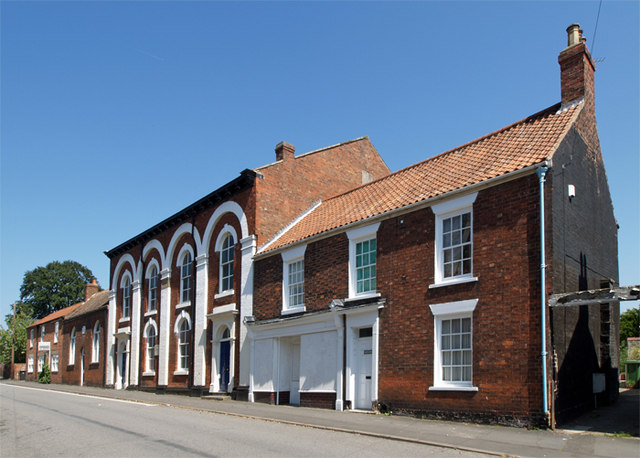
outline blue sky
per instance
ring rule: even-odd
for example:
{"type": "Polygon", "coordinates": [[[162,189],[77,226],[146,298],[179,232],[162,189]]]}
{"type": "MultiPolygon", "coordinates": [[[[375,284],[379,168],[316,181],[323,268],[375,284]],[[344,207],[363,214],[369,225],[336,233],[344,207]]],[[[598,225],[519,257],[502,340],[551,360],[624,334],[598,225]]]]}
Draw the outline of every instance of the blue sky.
{"type": "Polygon", "coordinates": [[[603,2],[594,44],[593,40],[599,1],[583,2],[80,2],[5,2],[0,3],[1,25],[1,130],[0,313],[4,316],[18,296],[24,272],[54,260],[74,259],[92,269],[102,287],[109,287],[109,263],[104,253],[236,177],[241,170],[273,162],[275,144],[286,139],[301,153],[366,135],[394,171],[500,128],[560,101],[558,54],[566,45],[566,26],[579,21],[596,61],[596,107],[600,138],[619,229],[620,283],[640,284],[640,262],[639,19],[639,2],[603,2]]]}

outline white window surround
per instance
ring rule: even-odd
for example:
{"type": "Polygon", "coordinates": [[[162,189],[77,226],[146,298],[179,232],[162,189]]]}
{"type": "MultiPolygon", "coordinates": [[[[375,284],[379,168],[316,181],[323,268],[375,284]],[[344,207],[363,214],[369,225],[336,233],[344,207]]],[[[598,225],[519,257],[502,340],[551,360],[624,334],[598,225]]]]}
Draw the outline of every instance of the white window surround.
{"type": "Polygon", "coordinates": [[[42,372],[42,371],[44,364],[44,356],[45,355],[41,354],[39,356],[38,354],[37,371],[38,373],[42,372]]]}
{"type": "Polygon", "coordinates": [[[122,316],[120,321],[127,320],[129,319],[131,311],[131,302],[132,298],[131,289],[132,280],[129,271],[126,271],[121,278],[120,285],[120,289],[122,289],[122,316]]]}
{"type": "Polygon", "coordinates": [[[59,354],[57,353],[52,353],[51,356],[51,363],[50,368],[51,372],[58,372],[59,370],[59,354]]]}
{"type": "Polygon", "coordinates": [[[100,341],[100,322],[97,320],[93,328],[92,345],[92,352],[91,363],[99,363],[100,341]]]}
{"type": "MultiPolygon", "coordinates": [[[[178,298],[179,302],[178,304],[182,306],[187,306],[191,304],[191,300],[184,301],[182,300],[184,292],[183,274],[182,270],[184,257],[188,252],[190,254],[192,263],[195,258],[194,249],[189,244],[185,243],[180,250],[176,259],[176,266],[180,275],[179,296],[178,298]]],[[[190,291],[194,286],[191,277],[189,283],[190,287],[190,291]]],[[[194,266],[190,266],[190,271],[192,272],[194,266]]],[[[191,294],[189,292],[189,297],[191,294]]]]}
{"type": "Polygon", "coordinates": [[[224,243],[229,235],[232,237],[233,246],[232,250],[235,250],[235,245],[238,241],[237,233],[231,225],[225,224],[218,235],[214,246],[216,251],[219,255],[219,271],[218,294],[216,294],[216,298],[231,294],[233,293],[233,273],[235,262],[235,258],[230,262],[231,266],[231,288],[223,289],[223,261],[222,256],[224,248],[224,243]]]}
{"type": "MultiPolygon", "coordinates": [[[[299,261],[304,261],[304,257],[307,245],[305,244],[287,250],[281,253],[283,264],[283,283],[282,294],[283,298],[282,313],[283,315],[302,312],[306,311],[303,298],[303,303],[296,306],[290,306],[290,296],[289,292],[290,286],[289,269],[290,265],[299,261]]],[[[304,288],[304,268],[303,271],[303,277],[302,284],[304,288]]]]}
{"type": "Polygon", "coordinates": [[[431,209],[435,215],[434,272],[434,283],[428,286],[434,288],[451,285],[478,281],[477,277],[473,277],[473,210],[472,206],[476,199],[478,193],[476,192],[464,196],[448,200],[444,202],[433,205],[431,209]],[[443,220],[467,212],[471,212],[471,273],[461,275],[453,277],[444,278],[443,271],[443,249],[442,245],[443,231],[443,220]]]}
{"type": "Polygon", "coordinates": [[[40,330],[40,341],[43,342],[44,342],[45,336],[45,325],[41,325],[40,330]]]}
{"type": "Polygon", "coordinates": [[[190,342],[187,339],[186,346],[187,368],[181,367],[182,361],[182,356],[181,345],[185,345],[180,340],[180,335],[181,327],[182,323],[186,321],[188,333],[191,333],[193,329],[191,320],[189,314],[183,310],[177,318],[175,322],[174,328],[174,332],[176,335],[176,342],[178,346],[176,371],[174,371],[174,375],[188,375],[189,373],[188,367],[189,363],[190,342]]]}
{"type": "Polygon", "coordinates": [[[356,286],[357,277],[356,266],[356,247],[357,243],[372,239],[377,237],[377,232],[381,222],[371,224],[355,228],[347,231],[346,234],[349,240],[349,298],[358,299],[377,296],[376,291],[369,291],[358,294],[356,286]]]}
{"type": "Polygon", "coordinates": [[[473,312],[479,300],[477,299],[468,300],[429,305],[434,318],[434,375],[433,386],[428,387],[430,391],[478,391],[477,387],[473,386],[473,382],[453,382],[443,381],[442,367],[441,335],[442,321],[460,318],[471,318],[471,348],[473,351],[473,312]]]}
{"type": "Polygon", "coordinates": [[[146,340],[145,347],[145,369],[142,375],[145,376],[155,376],[155,369],[149,369],[152,363],[151,358],[155,358],[155,354],[151,355],[150,352],[154,352],[154,349],[149,347],[149,332],[153,330],[154,343],[154,347],[158,345],[158,328],[154,319],[149,319],[143,331],[143,335],[146,340]]]}
{"type": "Polygon", "coordinates": [[[30,348],[34,347],[33,346],[34,341],[35,337],[35,329],[32,328],[30,331],[30,348]]]}
{"type": "Polygon", "coordinates": [[[149,262],[145,273],[145,277],[148,281],[149,289],[148,287],[147,308],[147,313],[157,310],[159,301],[159,277],[160,267],[158,261],[153,257],[149,262]],[[155,290],[155,304],[153,304],[154,294],[154,288],[155,290]]]}
{"type": "Polygon", "coordinates": [[[58,341],[59,328],[60,322],[58,321],[56,321],[54,327],[55,325],[54,332],[54,343],[57,343],[58,341]]]}
{"type": "Polygon", "coordinates": [[[33,356],[29,356],[28,358],[28,362],[27,371],[30,373],[32,373],[34,369],[34,360],[33,356]]]}
{"type": "Polygon", "coordinates": [[[74,327],[71,332],[70,336],[69,355],[69,361],[68,365],[70,366],[74,365],[75,361],[75,354],[76,336],[76,332],[75,327],[74,327]]]}

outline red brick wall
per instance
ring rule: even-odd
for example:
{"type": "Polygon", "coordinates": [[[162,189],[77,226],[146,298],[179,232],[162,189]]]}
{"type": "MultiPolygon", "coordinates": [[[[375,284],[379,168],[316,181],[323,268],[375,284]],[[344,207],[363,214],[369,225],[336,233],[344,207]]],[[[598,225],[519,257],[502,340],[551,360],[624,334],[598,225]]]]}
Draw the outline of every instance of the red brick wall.
{"type": "Polygon", "coordinates": [[[322,392],[300,392],[300,407],[310,407],[331,409],[335,409],[336,393],[334,392],[320,393],[322,392]]]}
{"type": "Polygon", "coordinates": [[[294,158],[285,156],[283,161],[258,169],[265,178],[256,180],[257,199],[258,205],[256,209],[256,231],[259,246],[264,244],[292,220],[319,200],[331,197],[361,185],[363,170],[368,172],[376,179],[389,175],[389,170],[367,137],[294,158]]]}
{"type": "Polygon", "coordinates": [[[56,372],[51,371],[51,383],[61,383],[62,379],[62,369],[61,358],[64,350],[63,345],[62,333],[63,333],[62,319],[58,319],[44,324],[45,328],[45,333],[44,342],[50,343],[50,351],[44,352],[40,351],[38,346],[41,340],[41,325],[34,326],[27,328],[26,363],[28,368],[28,360],[29,356],[33,356],[34,363],[32,373],[26,372],[26,380],[32,381],[36,381],[38,377],[38,355],[42,353],[49,354],[45,359],[50,365],[50,355],[57,352],[59,356],[59,370],[56,372]],[[55,325],[56,321],[59,322],[58,342],[54,344],[54,339],[55,325]],[[34,340],[33,347],[31,347],[29,338],[31,329],[34,329],[34,340]]]}
{"type": "MultiPolygon", "coordinates": [[[[537,177],[533,175],[480,191],[473,207],[474,235],[474,275],[478,277],[478,282],[428,289],[434,281],[434,255],[435,217],[430,207],[383,221],[378,229],[378,290],[387,303],[380,313],[379,400],[395,411],[409,410],[435,414],[442,412],[473,416],[527,418],[541,410],[539,286],[539,198],[537,177]],[[433,382],[434,320],[428,305],[468,299],[479,299],[473,317],[473,384],[480,389],[477,393],[428,391],[433,382]]],[[[305,302],[308,311],[328,308],[332,299],[348,297],[348,241],[344,233],[308,245],[305,254],[305,302]]],[[[254,294],[254,314],[258,320],[279,316],[281,308],[282,263],[280,254],[256,262],[256,286],[254,294]]]]}
{"type": "Polygon", "coordinates": [[[107,332],[106,328],[107,310],[99,310],[65,322],[63,329],[64,350],[60,359],[60,370],[62,374],[62,383],[79,385],[81,380],[81,357],[83,349],[85,354],[84,365],[84,384],[90,386],[105,386],[106,340],[107,332]],[[92,352],[94,328],[96,321],[100,321],[100,344],[98,362],[92,363],[92,352]],[[74,327],[76,331],[75,360],[69,361],[69,351],[71,332],[74,327]],[[83,336],[82,330],[83,325],[86,329],[83,336]]]}

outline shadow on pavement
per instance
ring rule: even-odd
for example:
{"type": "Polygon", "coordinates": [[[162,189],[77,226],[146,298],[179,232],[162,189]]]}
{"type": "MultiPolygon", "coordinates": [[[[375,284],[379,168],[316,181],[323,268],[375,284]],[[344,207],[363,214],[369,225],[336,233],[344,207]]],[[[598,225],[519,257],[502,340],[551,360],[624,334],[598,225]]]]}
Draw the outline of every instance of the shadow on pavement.
{"type": "Polygon", "coordinates": [[[580,432],[585,431],[598,432],[610,434],[630,435],[636,437],[640,437],[640,390],[636,389],[622,389],[618,401],[614,404],[598,408],[587,413],[565,424],[558,425],[559,430],[580,432]]]}

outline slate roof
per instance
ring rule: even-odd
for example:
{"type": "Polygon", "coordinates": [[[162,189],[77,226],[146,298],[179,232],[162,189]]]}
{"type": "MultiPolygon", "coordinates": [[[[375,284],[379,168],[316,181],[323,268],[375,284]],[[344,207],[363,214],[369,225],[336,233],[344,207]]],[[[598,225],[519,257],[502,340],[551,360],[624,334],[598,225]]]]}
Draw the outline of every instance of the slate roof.
{"type": "Polygon", "coordinates": [[[550,159],[585,104],[581,101],[566,107],[558,104],[492,133],[377,180],[322,202],[262,248],[258,254],[266,253],[329,231],[429,199],[537,164],[550,159]]]}
{"type": "Polygon", "coordinates": [[[74,310],[68,315],[64,318],[67,320],[73,319],[93,312],[99,310],[108,308],[109,298],[109,290],[104,290],[94,294],[85,302],[80,304],[82,305],[74,310]]]}

